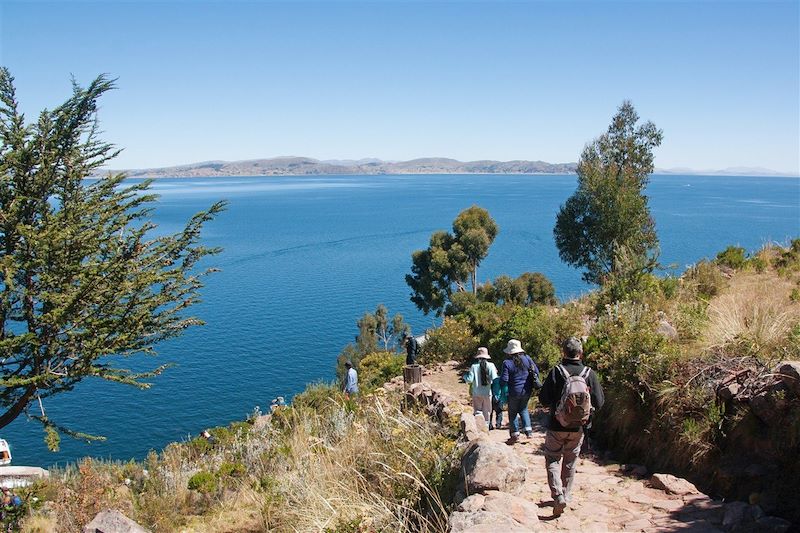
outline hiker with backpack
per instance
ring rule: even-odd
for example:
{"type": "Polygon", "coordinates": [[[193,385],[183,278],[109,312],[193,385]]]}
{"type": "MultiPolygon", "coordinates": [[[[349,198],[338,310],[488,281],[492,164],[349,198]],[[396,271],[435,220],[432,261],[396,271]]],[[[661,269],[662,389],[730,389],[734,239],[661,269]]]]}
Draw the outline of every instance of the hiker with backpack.
{"type": "Polygon", "coordinates": [[[532,358],[525,353],[519,340],[511,339],[502,351],[511,357],[504,360],[500,379],[502,384],[508,386],[509,444],[515,443],[519,438],[520,432],[517,420],[518,413],[524,425],[524,432],[529,439],[532,435],[532,429],[528,407],[528,403],[534,389],[538,389],[541,385],[539,378],[539,370],[532,358]]]}
{"type": "Polygon", "coordinates": [[[580,340],[573,337],[566,340],[563,345],[563,358],[561,363],[552,369],[546,378],[539,393],[539,400],[542,405],[550,407],[550,416],[543,450],[545,458],[549,486],[554,503],[553,516],[560,516],[571,500],[577,460],[584,437],[584,427],[588,424],[593,411],[602,407],[604,400],[604,394],[596,373],[582,363],[583,348],[580,340]]]}
{"type": "Polygon", "coordinates": [[[498,376],[497,370],[488,353],[488,349],[484,347],[479,347],[474,362],[470,367],[469,371],[463,376],[465,382],[472,385],[472,401],[475,414],[481,413],[491,429],[492,425],[492,384],[498,376]]]}
{"type": "Polygon", "coordinates": [[[415,365],[420,353],[420,346],[418,341],[408,332],[404,337],[404,343],[406,350],[407,354],[406,359],[406,365],[410,366],[415,365]]]}

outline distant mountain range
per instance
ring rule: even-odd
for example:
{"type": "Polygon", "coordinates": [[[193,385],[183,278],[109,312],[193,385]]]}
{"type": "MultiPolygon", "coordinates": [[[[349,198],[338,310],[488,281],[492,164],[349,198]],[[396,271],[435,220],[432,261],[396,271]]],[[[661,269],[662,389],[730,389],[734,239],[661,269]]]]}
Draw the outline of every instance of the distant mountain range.
{"type": "MultiPolygon", "coordinates": [[[[182,177],[254,176],[315,175],[371,175],[394,174],[573,174],[576,170],[576,163],[549,163],[542,161],[528,161],[524,160],[504,161],[484,160],[464,162],[446,158],[423,158],[406,161],[387,161],[371,158],[355,160],[321,160],[305,157],[276,157],[276,158],[235,161],[211,161],[168,167],[123,170],[130,177],[143,178],[182,177]]],[[[675,174],[787,176],[787,174],[761,168],[736,167],[714,171],[700,171],[683,168],[657,169],[655,173],[675,174]]],[[[110,170],[103,173],[120,171],[110,170]]]]}

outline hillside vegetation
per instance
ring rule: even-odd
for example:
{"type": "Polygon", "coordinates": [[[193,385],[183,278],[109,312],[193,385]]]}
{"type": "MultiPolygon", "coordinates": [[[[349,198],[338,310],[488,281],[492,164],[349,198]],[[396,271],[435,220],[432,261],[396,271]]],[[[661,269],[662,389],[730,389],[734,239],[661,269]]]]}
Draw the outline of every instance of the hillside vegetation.
{"type": "MultiPolygon", "coordinates": [[[[644,463],[653,470],[674,472],[686,477],[711,494],[758,503],[765,511],[799,521],[795,496],[800,489],[797,459],[800,448],[800,399],[797,388],[778,380],[772,371],[779,362],[800,359],[800,238],[787,247],[769,245],[748,257],[742,249],[728,248],[712,261],[700,261],[679,278],[651,276],[634,297],[610,304],[604,289],[560,306],[477,303],[430,332],[421,357],[426,364],[452,359],[469,361],[478,345],[485,345],[498,363],[507,338],[517,337],[546,371],[560,360],[559,341],[573,334],[586,336],[587,359],[602,375],[608,405],[598,413],[592,436],[620,460],[644,463]]],[[[201,438],[172,445],[140,462],[119,463],[85,459],[32,489],[42,501],[25,523],[24,531],[50,531],[56,522],[60,531],[77,531],[101,509],[114,506],[153,531],[445,531],[459,454],[453,428],[445,428],[412,411],[401,411],[399,397],[384,391],[380,384],[401,372],[403,357],[395,353],[376,351],[359,360],[364,392],[358,400],[346,399],[333,385],[313,384],[288,407],[279,409],[268,423],[258,411],[247,421],[212,430],[214,443],[201,438]]]]}
{"type": "Polygon", "coordinates": [[[102,509],[115,508],[155,532],[325,531],[330,532],[387,531],[445,532],[447,495],[451,494],[456,441],[448,430],[413,412],[401,412],[397,399],[374,393],[355,401],[344,398],[335,387],[317,384],[295,398],[291,407],[279,408],[268,421],[258,411],[247,421],[211,430],[212,440],[201,438],[168,446],[162,453],[151,452],[145,461],[121,463],[86,459],[51,476],[50,480],[32,488],[28,501],[35,495],[40,500],[31,516],[24,521],[22,531],[51,531],[78,532],[102,509]]]}

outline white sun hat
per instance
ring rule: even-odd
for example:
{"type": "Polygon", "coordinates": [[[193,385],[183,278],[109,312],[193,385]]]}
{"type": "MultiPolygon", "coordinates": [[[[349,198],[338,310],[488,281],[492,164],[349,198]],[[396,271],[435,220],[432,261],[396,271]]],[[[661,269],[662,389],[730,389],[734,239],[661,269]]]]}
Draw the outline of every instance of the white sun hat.
{"type": "Polygon", "coordinates": [[[521,342],[516,339],[512,339],[508,341],[507,347],[503,349],[504,353],[511,355],[524,352],[521,346],[521,342]]]}
{"type": "Polygon", "coordinates": [[[477,353],[475,357],[478,359],[491,359],[491,358],[488,352],[488,349],[484,347],[479,347],[477,353]]]}

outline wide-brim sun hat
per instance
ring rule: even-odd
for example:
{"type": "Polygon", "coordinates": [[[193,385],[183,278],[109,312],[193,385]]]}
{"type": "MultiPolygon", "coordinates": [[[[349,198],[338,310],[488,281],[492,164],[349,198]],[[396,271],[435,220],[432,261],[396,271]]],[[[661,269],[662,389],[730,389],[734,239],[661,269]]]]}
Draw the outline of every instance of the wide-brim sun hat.
{"type": "Polygon", "coordinates": [[[504,353],[511,355],[524,352],[521,345],[520,341],[516,339],[512,339],[508,341],[507,347],[503,349],[504,353]]]}
{"type": "Polygon", "coordinates": [[[491,358],[488,352],[488,349],[484,347],[479,347],[477,353],[475,357],[477,359],[491,359],[491,358]]]}

